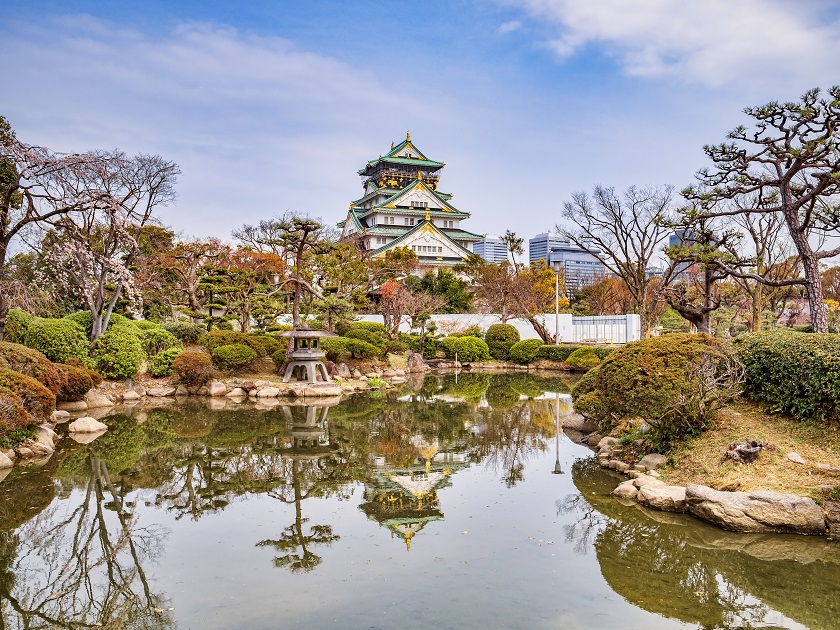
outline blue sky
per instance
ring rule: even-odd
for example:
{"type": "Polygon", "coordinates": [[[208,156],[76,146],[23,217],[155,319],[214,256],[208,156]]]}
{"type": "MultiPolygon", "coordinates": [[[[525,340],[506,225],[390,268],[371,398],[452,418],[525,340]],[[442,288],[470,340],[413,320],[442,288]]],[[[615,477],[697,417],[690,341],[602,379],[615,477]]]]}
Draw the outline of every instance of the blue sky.
{"type": "Polygon", "coordinates": [[[473,214],[466,228],[495,235],[510,229],[527,239],[554,226],[570,193],[600,184],[618,187],[671,184],[681,189],[705,163],[702,145],[722,141],[729,129],[745,121],[743,106],[796,98],[808,88],[839,83],[840,15],[837,2],[818,0],[703,0],[432,0],[425,2],[249,1],[147,2],[5,0],[1,20],[0,55],[8,72],[0,107],[23,141],[66,152],[119,147],[130,153],[158,153],[182,167],[177,204],[161,212],[162,222],[187,236],[229,236],[232,229],[292,210],[337,223],[361,191],[357,169],[411,132],[414,142],[429,158],[446,161],[440,189],[454,193],[455,207],[473,214]]]}

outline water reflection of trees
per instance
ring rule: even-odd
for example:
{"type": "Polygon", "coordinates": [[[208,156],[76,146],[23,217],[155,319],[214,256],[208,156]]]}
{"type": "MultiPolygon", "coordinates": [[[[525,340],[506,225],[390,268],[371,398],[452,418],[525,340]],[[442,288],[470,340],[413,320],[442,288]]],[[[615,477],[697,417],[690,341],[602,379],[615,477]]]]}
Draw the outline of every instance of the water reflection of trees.
{"type": "Polygon", "coordinates": [[[575,522],[565,527],[567,538],[580,551],[594,547],[604,577],[613,590],[643,609],[707,629],[769,627],[781,614],[813,629],[834,628],[840,609],[835,592],[836,577],[840,568],[840,551],[829,542],[792,536],[735,534],[719,530],[682,515],[648,511],[636,506],[624,506],[608,494],[616,482],[599,470],[593,458],[575,462],[571,473],[579,494],[571,495],[557,505],[559,512],[576,516],[575,522]]]}
{"type": "Polygon", "coordinates": [[[107,463],[91,445],[83,449],[89,471],[85,485],[78,490],[78,500],[67,504],[55,503],[13,532],[0,533],[0,628],[79,628],[97,626],[120,628],[167,628],[174,624],[165,610],[167,603],[163,596],[153,593],[144,565],[154,560],[160,552],[165,532],[159,528],[140,524],[112,478],[107,463]]]}

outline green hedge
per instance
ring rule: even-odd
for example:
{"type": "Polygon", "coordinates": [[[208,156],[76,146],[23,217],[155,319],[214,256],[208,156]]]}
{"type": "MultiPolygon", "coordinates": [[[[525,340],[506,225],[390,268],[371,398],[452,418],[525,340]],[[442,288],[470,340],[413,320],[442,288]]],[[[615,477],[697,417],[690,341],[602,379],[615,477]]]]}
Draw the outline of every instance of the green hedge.
{"type": "Polygon", "coordinates": [[[520,364],[529,364],[537,359],[539,349],[544,343],[538,339],[527,339],[518,342],[512,345],[509,350],[509,359],[520,364]]]}
{"type": "Polygon", "coordinates": [[[602,432],[609,432],[624,419],[640,417],[649,425],[650,431],[646,435],[657,448],[667,449],[671,443],[707,428],[720,406],[739,393],[742,369],[732,348],[707,335],[670,334],[662,337],[633,342],[615,350],[596,368],[590,371],[572,390],[575,408],[580,413],[595,420],[602,432]]]}
{"type": "Polygon", "coordinates": [[[249,346],[255,352],[258,357],[264,357],[268,354],[266,347],[256,335],[228,330],[214,330],[202,336],[197,342],[211,352],[220,346],[241,344],[249,346]]]}
{"type": "Polygon", "coordinates": [[[212,360],[214,365],[221,369],[230,371],[241,368],[248,365],[258,356],[256,351],[250,346],[243,344],[236,343],[227,345],[220,346],[214,349],[211,354],[212,360]]]}
{"type": "Polygon", "coordinates": [[[516,343],[520,341],[520,335],[516,328],[512,325],[499,323],[489,326],[484,337],[488,347],[491,357],[498,360],[507,360],[509,357],[509,349],[516,343]]]}
{"type": "Polygon", "coordinates": [[[840,334],[808,334],[784,329],[745,335],[736,342],[738,354],[745,368],[745,384],[750,397],[754,400],[770,404],[771,411],[788,413],[797,419],[812,421],[837,421],[840,417],[840,334]]]}
{"type": "Polygon", "coordinates": [[[146,328],[143,340],[144,349],[148,357],[154,357],[159,353],[170,349],[183,350],[183,343],[172,333],[160,327],[146,328]]]}
{"type": "Polygon", "coordinates": [[[387,338],[384,332],[377,332],[368,328],[359,326],[355,324],[350,329],[345,332],[343,336],[347,338],[361,340],[375,347],[379,350],[379,355],[383,355],[386,351],[387,345],[387,338]]]}
{"type": "Polygon", "coordinates": [[[24,345],[43,353],[50,361],[63,363],[72,358],[85,362],[89,362],[89,341],[80,325],[66,319],[54,319],[36,318],[28,325],[24,339],[24,345]]]}
{"type": "Polygon", "coordinates": [[[163,324],[163,328],[185,343],[190,344],[195,343],[206,331],[203,326],[186,322],[176,321],[171,321],[163,324]]]}
{"type": "Polygon", "coordinates": [[[140,339],[131,326],[109,326],[108,330],[98,338],[93,357],[98,371],[106,378],[113,379],[123,379],[134,377],[142,365],[145,355],[140,339]]]}
{"type": "Polygon", "coordinates": [[[617,348],[613,347],[571,344],[561,344],[557,345],[544,345],[539,348],[537,355],[538,359],[562,362],[566,361],[572,353],[580,349],[590,349],[594,351],[599,359],[603,360],[612,352],[617,348]]]}
{"type": "Polygon", "coordinates": [[[469,362],[486,361],[491,358],[487,344],[485,341],[478,338],[469,336],[463,337],[453,337],[449,336],[439,341],[440,345],[444,350],[448,358],[456,359],[461,362],[469,362]]]}

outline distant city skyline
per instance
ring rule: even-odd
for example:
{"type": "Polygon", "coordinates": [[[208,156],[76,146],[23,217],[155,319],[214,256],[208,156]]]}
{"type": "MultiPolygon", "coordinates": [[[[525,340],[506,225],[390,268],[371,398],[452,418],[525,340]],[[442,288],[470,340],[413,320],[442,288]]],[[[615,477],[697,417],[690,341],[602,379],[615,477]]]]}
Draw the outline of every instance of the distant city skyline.
{"type": "Polygon", "coordinates": [[[0,110],[23,141],[65,152],[120,148],[128,153],[157,153],[181,166],[178,203],[160,213],[162,223],[187,236],[231,238],[231,230],[293,210],[334,224],[346,218],[347,199],[359,196],[358,168],[388,141],[400,141],[408,130],[425,154],[447,157],[441,187],[455,192],[454,205],[471,214],[471,231],[499,235],[510,229],[525,239],[555,229],[564,200],[597,184],[617,187],[671,184],[681,190],[706,163],[702,145],[724,141],[729,130],[748,121],[741,109],[773,100],[795,100],[809,87],[826,87],[838,81],[834,59],[840,58],[840,6],[826,0],[752,0],[687,3],[676,0],[605,0],[595,3],[578,0],[437,0],[422,5],[314,0],[304,3],[257,0],[248,4],[150,1],[138,4],[101,0],[6,0],[1,17],[0,51],[9,73],[0,110]]]}

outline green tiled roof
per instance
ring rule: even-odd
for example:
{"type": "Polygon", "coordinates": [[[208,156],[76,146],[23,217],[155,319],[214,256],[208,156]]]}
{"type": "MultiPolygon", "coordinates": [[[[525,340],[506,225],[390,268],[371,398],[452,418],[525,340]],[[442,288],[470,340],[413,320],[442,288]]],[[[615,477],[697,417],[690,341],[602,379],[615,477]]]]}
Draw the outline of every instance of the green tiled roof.
{"type": "MultiPolygon", "coordinates": [[[[425,220],[419,222],[412,228],[405,232],[399,237],[387,244],[371,252],[371,255],[376,255],[396,246],[400,243],[406,240],[408,236],[419,230],[423,226],[427,223],[425,220]]],[[[471,252],[453,240],[441,229],[437,228],[437,226],[431,226],[440,234],[445,238],[456,251],[461,251],[466,256],[472,255],[472,252],[471,252]]],[[[435,257],[426,257],[430,259],[435,257]]]]}
{"type": "MultiPolygon", "coordinates": [[[[450,209],[452,213],[447,213],[450,217],[453,212],[454,214],[465,217],[469,215],[460,211],[450,204],[424,183],[418,180],[413,180],[413,182],[394,195],[391,196],[381,203],[373,207],[375,208],[389,210],[385,206],[389,204],[392,204],[419,185],[425,187],[428,191],[442,202],[444,206],[450,209]]],[[[424,212],[427,209],[419,209],[424,212]]],[[[429,209],[430,213],[434,210],[429,209]]]]}

